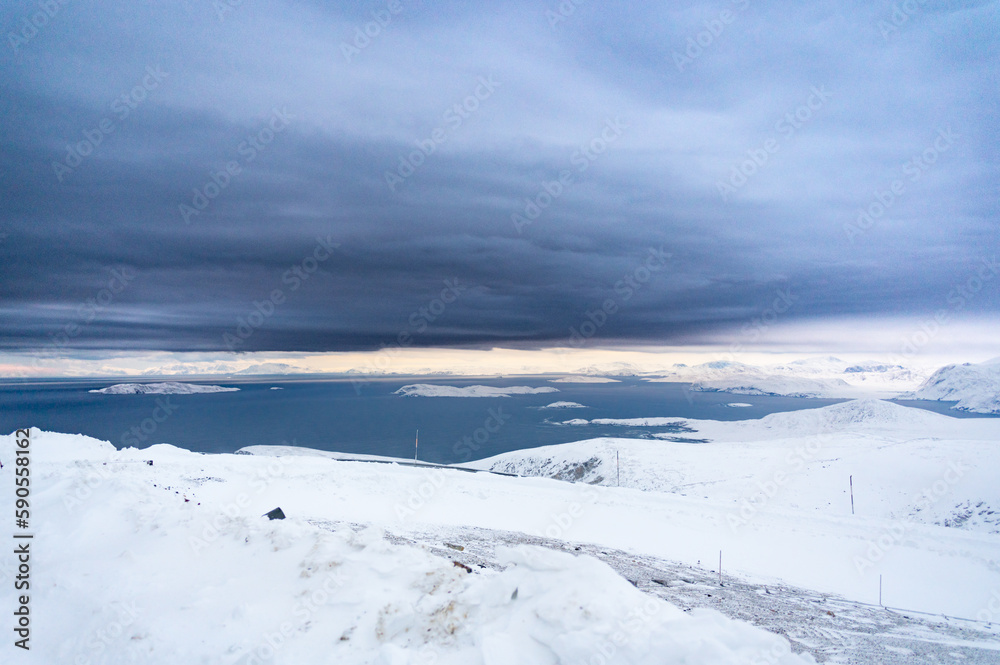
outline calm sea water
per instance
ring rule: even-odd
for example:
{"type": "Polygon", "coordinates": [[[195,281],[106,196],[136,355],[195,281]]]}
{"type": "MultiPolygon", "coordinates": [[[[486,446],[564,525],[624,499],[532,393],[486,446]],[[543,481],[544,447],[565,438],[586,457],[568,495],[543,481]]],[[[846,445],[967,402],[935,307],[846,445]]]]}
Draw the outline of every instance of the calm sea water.
{"type": "MultiPolygon", "coordinates": [[[[413,458],[415,430],[420,430],[419,458],[425,462],[454,463],[515,450],[602,436],[645,436],[670,429],[604,426],[565,426],[556,423],[573,418],[669,417],[726,420],[758,418],[771,413],[818,407],[842,401],[689,392],[687,384],[647,382],[632,378],[609,384],[552,384],[544,377],[469,378],[396,376],[355,382],[341,377],[217,379],[205,383],[239,387],[239,392],[187,395],[106,395],[87,392],[119,381],[69,380],[9,380],[0,385],[0,433],[31,426],[50,431],[87,434],[122,447],[168,443],[199,452],[233,452],[247,445],[296,445],[326,450],[413,458]],[[480,384],[495,386],[523,385],[556,387],[560,392],[502,398],[445,398],[401,397],[392,392],[412,382],[460,386],[480,384]],[[554,401],[576,401],[589,407],[582,409],[539,409],[554,401]],[[726,407],[731,402],[750,403],[748,408],[726,407]],[[157,408],[165,400],[172,413],[157,408]]],[[[948,403],[914,401],[902,403],[962,418],[948,403]]]]}

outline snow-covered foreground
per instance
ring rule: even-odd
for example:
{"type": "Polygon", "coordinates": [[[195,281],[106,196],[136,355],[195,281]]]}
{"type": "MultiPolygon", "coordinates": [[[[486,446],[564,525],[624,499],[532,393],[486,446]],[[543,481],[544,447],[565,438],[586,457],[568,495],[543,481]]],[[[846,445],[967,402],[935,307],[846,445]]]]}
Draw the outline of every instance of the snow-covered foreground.
{"type": "MultiPolygon", "coordinates": [[[[3,662],[46,663],[443,663],[465,664],[642,663],[806,663],[813,659],[794,655],[785,639],[708,609],[683,610],[639,590],[597,559],[525,546],[497,549],[496,558],[505,570],[469,569],[419,546],[386,542],[380,524],[403,532],[409,527],[477,523],[546,528],[537,518],[581,520],[580,536],[615,512],[616,496],[597,488],[600,511],[583,488],[558,482],[305,457],[195,454],[166,445],[120,451],[93,438],[31,431],[32,487],[31,651],[23,654],[5,639],[3,662]],[[279,504],[288,519],[271,521],[261,516],[279,504]],[[346,520],[374,525],[360,531],[336,525],[346,520]]],[[[4,555],[2,607],[15,608],[12,556],[4,555]]],[[[11,460],[15,436],[0,438],[0,456],[11,460]]],[[[13,487],[13,463],[0,470],[5,487],[13,487]]],[[[1,508],[11,514],[13,492],[6,492],[1,508]]]]}
{"type": "MultiPolygon", "coordinates": [[[[885,631],[909,635],[908,642],[884,642],[898,662],[935,662],[960,648],[967,662],[991,662],[1000,642],[988,629],[972,634],[887,621],[847,601],[878,603],[880,577],[886,606],[1000,622],[1000,536],[997,519],[1000,419],[958,419],[875,400],[863,400],[747,421],[725,422],[654,418],[622,420],[679,440],[600,439],[520,451],[470,465],[600,484],[396,464],[389,458],[346,460],[336,453],[258,445],[238,455],[200,455],[166,445],[120,451],[88,437],[32,431],[32,645],[31,662],[274,663],[802,663],[783,639],[700,607],[716,607],[792,637],[816,654],[849,653],[831,642],[857,643],[850,633],[871,624],[865,650],[882,643],[885,631]],[[643,560],[646,572],[627,573],[635,588],[599,561],[572,553],[598,555],[624,574],[643,560]],[[568,543],[565,553],[515,546],[524,542],[568,543]],[[711,589],[720,550],[727,585],[718,591],[711,589]],[[263,514],[280,505],[288,519],[269,522],[263,514]],[[816,623],[808,608],[816,601],[825,617],[816,623]],[[848,479],[853,476],[856,514],[852,515],[848,479]],[[485,543],[500,531],[515,535],[485,543]],[[827,593],[847,599],[824,604],[827,593]]],[[[0,562],[0,604],[14,608],[13,559],[8,552],[0,562]]],[[[0,486],[13,488],[13,436],[0,437],[0,486]]],[[[13,492],[5,492],[0,510],[13,511],[13,492]]]]}
{"type": "Polygon", "coordinates": [[[239,391],[239,388],[213,385],[192,384],[177,382],[163,382],[161,383],[152,383],[138,384],[134,383],[116,384],[102,389],[90,390],[91,393],[122,395],[127,394],[188,394],[228,392],[239,391]]]}
{"type": "Polygon", "coordinates": [[[537,387],[520,386],[498,387],[475,385],[462,387],[427,384],[413,384],[404,386],[394,393],[405,396],[438,397],[508,397],[512,395],[553,393],[560,391],[552,387],[537,387]]]}

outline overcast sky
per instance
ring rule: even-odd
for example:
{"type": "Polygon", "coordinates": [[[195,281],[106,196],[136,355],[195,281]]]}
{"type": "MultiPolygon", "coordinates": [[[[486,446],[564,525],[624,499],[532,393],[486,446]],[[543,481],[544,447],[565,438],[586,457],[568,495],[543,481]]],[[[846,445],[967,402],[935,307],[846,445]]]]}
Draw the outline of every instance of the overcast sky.
{"type": "Polygon", "coordinates": [[[562,2],[260,2],[249,0],[148,3],[80,0],[2,3],[0,61],[0,348],[13,351],[56,345],[63,349],[199,351],[356,351],[392,344],[431,346],[685,345],[738,338],[756,344],[753,322],[765,316],[770,329],[895,318],[925,321],[943,311],[950,323],[997,321],[1000,176],[1000,2],[907,2],[908,15],[887,2],[562,2]]]}

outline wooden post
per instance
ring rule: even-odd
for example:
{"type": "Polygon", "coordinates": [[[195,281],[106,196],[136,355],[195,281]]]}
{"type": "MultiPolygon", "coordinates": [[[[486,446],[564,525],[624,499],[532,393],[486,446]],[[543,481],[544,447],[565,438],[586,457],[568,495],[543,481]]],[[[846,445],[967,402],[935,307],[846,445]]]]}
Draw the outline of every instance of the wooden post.
{"type": "Polygon", "coordinates": [[[620,451],[616,450],[616,460],[617,480],[617,484],[620,488],[620,469],[619,456],[619,452],[620,451]]]}
{"type": "Polygon", "coordinates": [[[722,572],[721,574],[722,566],[722,550],[720,550],[719,555],[719,565],[718,569],[719,585],[722,586],[722,572]]]}
{"type": "Polygon", "coordinates": [[[879,605],[881,606],[883,605],[882,600],[882,576],[880,573],[879,580],[879,605]]]}
{"type": "Polygon", "coordinates": [[[415,462],[418,460],[418,456],[419,434],[419,429],[416,430],[415,449],[415,453],[414,460],[415,462]]]}
{"type": "Polygon", "coordinates": [[[853,488],[853,475],[849,476],[851,501],[852,515],[856,514],[855,513],[854,507],[853,488]]]}

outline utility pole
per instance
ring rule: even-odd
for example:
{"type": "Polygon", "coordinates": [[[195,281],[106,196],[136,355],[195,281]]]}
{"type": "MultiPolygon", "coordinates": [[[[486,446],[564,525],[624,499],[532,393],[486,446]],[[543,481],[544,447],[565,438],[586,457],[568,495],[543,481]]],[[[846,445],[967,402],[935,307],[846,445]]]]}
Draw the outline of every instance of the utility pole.
{"type": "Polygon", "coordinates": [[[851,501],[852,515],[856,514],[855,513],[854,507],[853,488],[853,475],[849,476],[851,501]]]}
{"type": "Polygon", "coordinates": [[[417,429],[416,432],[415,446],[415,450],[414,461],[416,462],[418,459],[419,434],[419,429],[417,429]]]}

